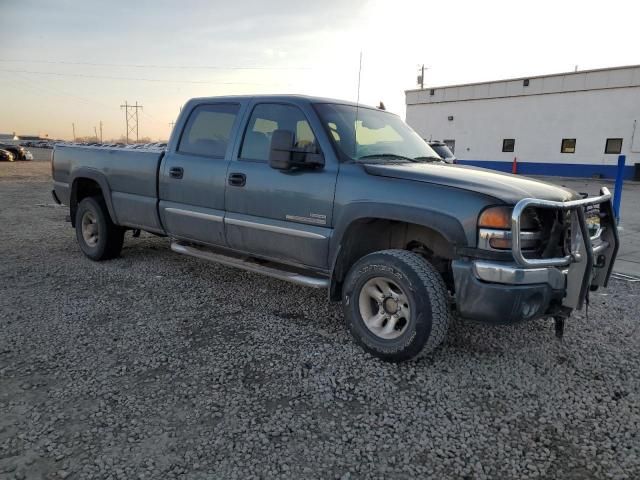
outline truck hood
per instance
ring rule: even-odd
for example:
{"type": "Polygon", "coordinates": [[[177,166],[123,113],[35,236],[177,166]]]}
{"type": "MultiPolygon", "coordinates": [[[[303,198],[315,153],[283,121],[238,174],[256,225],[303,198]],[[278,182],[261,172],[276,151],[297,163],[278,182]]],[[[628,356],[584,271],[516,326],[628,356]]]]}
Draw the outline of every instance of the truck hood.
{"type": "Polygon", "coordinates": [[[454,165],[442,163],[413,163],[409,164],[364,164],[365,171],[372,175],[416,181],[441,185],[477,192],[494,197],[507,203],[514,204],[524,198],[535,198],[556,201],[564,201],[581,198],[579,194],[572,190],[544,182],[521,176],[497,172],[489,169],[460,165],[454,165]]]}

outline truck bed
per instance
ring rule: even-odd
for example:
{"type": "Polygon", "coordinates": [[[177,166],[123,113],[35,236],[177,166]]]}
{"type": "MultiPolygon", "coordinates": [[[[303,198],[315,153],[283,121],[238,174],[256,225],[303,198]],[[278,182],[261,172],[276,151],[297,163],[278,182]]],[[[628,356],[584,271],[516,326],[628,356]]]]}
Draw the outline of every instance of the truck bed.
{"type": "Polygon", "coordinates": [[[131,150],[120,148],[115,148],[72,146],[59,146],[54,149],[52,173],[56,191],[64,204],[70,204],[69,200],[73,190],[74,179],[80,177],[93,179],[102,188],[111,192],[108,208],[115,223],[124,226],[163,233],[157,211],[157,174],[164,152],[145,150],[131,150]]]}

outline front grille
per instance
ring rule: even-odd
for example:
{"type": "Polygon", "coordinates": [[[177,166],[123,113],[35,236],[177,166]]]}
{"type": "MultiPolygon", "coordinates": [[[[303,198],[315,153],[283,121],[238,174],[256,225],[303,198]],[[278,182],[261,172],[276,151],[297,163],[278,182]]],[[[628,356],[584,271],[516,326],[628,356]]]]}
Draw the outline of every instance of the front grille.
{"type": "Polygon", "coordinates": [[[534,223],[540,233],[540,241],[535,249],[531,250],[523,251],[525,258],[537,259],[552,258],[560,256],[564,256],[565,240],[568,236],[568,229],[570,225],[570,215],[564,211],[554,209],[530,207],[522,214],[527,216],[528,223],[534,223]]]}

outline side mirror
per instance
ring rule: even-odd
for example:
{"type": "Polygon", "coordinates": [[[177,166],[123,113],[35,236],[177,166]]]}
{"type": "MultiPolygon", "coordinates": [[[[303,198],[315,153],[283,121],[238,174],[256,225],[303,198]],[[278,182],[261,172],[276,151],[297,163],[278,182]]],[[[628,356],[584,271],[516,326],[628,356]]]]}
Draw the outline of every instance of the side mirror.
{"type": "Polygon", "coordinates": [[[272,134],[269,156],[269,163],[272,168],[282,170],[289,170],[293,168],[315,168],[324,166],[324,158],[322,153],[309,152],[303,148],[294,147],[294,133],[287,130],[275,130],[272,134]]]}
{"type": "Polygon", "coordinates": [[[294,139],[294,133],[290,131],[277,129],[272,134],[269,155],[269,163],[272,168],[282,170],[289,170],[292,166],[292,155],[294,139]]]}

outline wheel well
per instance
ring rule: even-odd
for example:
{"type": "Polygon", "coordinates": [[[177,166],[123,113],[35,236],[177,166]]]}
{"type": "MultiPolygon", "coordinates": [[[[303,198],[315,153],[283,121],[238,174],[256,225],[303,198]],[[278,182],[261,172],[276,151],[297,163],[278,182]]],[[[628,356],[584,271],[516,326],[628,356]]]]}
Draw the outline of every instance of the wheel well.
{"type": "Polygon", "coordinates": [[[428,259],[443,276],[445,282],[449,287],[451,276],[451,261],[454,257],[454,246],[442,234],[435,230],[424,226],[406,222],[392,220],[372,218],[364,218],[353,222],[348,228],[343,235],[339,253],[333,269],[330,296],[332,300],[338,301],[341,297],[342,284],[348,272],[355,262],[367,254],[386,249],[402,249],[416,252],[428,259]]]}
{"type": "Polygon", "coordinates": [[[88,178],[79,178],[74,181],[71,194],[70,203],[70,215],[72,224],[75,228],[75,217],[78,204],[86,197],[99,196],[104,197],[101,187],[96,181],[88,178]]]}

